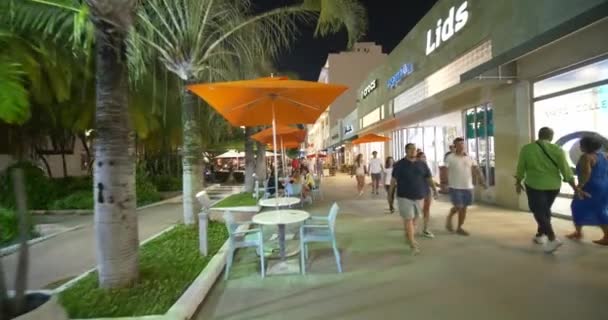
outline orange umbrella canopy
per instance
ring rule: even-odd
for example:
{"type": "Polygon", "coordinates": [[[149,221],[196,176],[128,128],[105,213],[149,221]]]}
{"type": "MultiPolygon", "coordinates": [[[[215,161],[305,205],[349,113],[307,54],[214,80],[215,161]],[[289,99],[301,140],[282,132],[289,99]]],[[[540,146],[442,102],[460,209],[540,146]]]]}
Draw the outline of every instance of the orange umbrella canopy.
{"type": "MultiPolygon", "coordinates": [[[[304,141],[306,136],[306,131],[296,128],[284,125],[277,125],[276,132],[277,138],[277,142],[280,142],[282,138],[284,143],[294,141],[292,142],[300,143],[304,141]]],[[[255,134],[250,137],[257,141],[264,143],[272,143],[273,139],[273,135],[272,128],[268,128],[255,134]]]]}
{"type": "Polygon", "coordinates": [[[359,144],[377,142],[385,142],[390,140],[390,138],[382,136],[375,134],[370,134],[372,133],[365,135],[357,139],[353,140],[352,144],[359,144]]]}
{"type": "Polygon", "coordinates": [[[314,123],[332,102],[347,89],[347,86],[307,81],[291,80],[284,77],[277,78],[262,78],[250,80],[190,85],[187,87],[190,91],[204,99],[232,124],[236,126],[254,126],[271,124],[274,118],[278,124],[293,124],[314,123]]]}
{"type": "MultiPolygon", "coordinates": [[[[291,141],[292,142],[284,142],[283,147],[286,149],[296,149],[300,147],[300,143],[291,141]]],[[[268,150],[274,150],[274,149],[271,142],[267,146],[268,150]]],[[[277,145],[277,148],[279,149],[282,147],[279,145],[277,145]]]]}

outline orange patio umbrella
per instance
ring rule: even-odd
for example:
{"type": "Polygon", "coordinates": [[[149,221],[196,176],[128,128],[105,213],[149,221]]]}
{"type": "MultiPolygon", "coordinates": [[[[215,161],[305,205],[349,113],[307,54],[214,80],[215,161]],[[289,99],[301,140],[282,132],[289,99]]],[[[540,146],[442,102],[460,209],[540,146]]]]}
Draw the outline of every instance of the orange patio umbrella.
{"type": "Polygon", "coordinates": [[[235,126],[251,126],[268,125],[275,121],[281,125],[314,123],[332,102],[341,94],[347,90],[347,86],[307,81],[290,80],[285,77],[272,77],[238,81],[189,85],[188,89],[206,101],[235,126]]]}
{"type": "MultiPolygon", "coordinates": [[[[276,149],[277,142],[276,137],[277,123],[281,125],[314,123],[333,101],[346,90],[347,86],[307,81],[290,80],[285,77],[271,77],[251,80],[189,85],[187,89],[202,98],[214,108],[232,124],[236,126],[255,126],[272,124],[273,132],[273,144],[275,151],[274,159],[275,167],[277,162],[276,149]]],[[[275,190],[278,190],[278,177],[275,173],[275,190]]]]}
{"type": "MultiPolygon", "coordinates": [[[[277,139],[283,139],[284,142],[293,141],[301,143],[305,140],[306,135],[306,131],[296,128],[288,126],[282,125],[277,125],[276,133],[277,139]]],[[[262,143],[271,143],[273,139],[273,132],[272,128],[268,128],[255,134],[251,136],[251,138],[262,143]]]]}
{"type": "Polygon", "coordinates": [[[377,142],[386,142],[390,140],[390,138],[371,133],[370,133],[356,139],[351,142],[354,144],[359,144],[377,142]]]}
{"type": "MultiPolygon", "coordinates": [[[[285,152],[284,148],[298,148],[300,144],[305,140],[306,135],[306,131],[296,128],[284,125],[277,125],[276,132],[277,139],[280,143],[280,149],[283,156],[283,168],[285,172],[285,152]]],[[[255,134],[251,136],[251,138],[262,143],[271,144],[273,141],[274,137],[272,128],[268,128],[255,134]]]]}

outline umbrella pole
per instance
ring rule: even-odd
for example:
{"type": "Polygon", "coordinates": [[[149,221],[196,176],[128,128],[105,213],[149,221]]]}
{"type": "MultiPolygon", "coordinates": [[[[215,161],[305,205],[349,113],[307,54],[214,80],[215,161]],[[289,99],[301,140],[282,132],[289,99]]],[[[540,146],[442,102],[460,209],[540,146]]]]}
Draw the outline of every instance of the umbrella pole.
{"type": "Polygon", "coordinates": [[[275,109],[274,105],[274,101],[273,100],[272,107],[272,112],[273,118],[272,122],[273,136],[273,149],[274,167],[275,173],[274,171],[275,187],[275,196],[277,200],[276,203],[275,209],[278,210],[278,190],[279,192],[278,183],[278,167],[276,147],[277,147],[276,126],[275,109]]]}
{"type": "Polygon", "coordinates": [[[284,175],[286,172],[286,168],[285,155],[285,151],[283,141],[283,137],[281,137],[281,154],[283,169],[284,175]]]}

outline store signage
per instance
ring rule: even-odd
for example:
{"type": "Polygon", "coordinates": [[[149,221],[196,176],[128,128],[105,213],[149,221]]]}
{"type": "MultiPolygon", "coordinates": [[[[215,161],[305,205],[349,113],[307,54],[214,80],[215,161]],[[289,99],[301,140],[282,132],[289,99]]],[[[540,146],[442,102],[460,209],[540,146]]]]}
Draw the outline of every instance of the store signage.
{"type": "Polygon", "coordinates": [[[352,132],[353,132],[354,129],[352,125],[346,125],[344,128],[344,135],[346,135],[352,132]]]}
{"type": "Polygon", "coordinates": [[[376,79],[371,82],[371,83],[367,85],[361,93],[363,99],[365,98],[372,92],[376,89],[377,85],[377,79],[376,79]]]}
{"type": "Polygon", "coordinates": [[[469,16],[468,7],[468,2],[464,1],[456,10],[455,7],[450,8],[448,17],[443,20],[439,19],[437,22],[437,26],[435,30],[431,29],[427,31],[426,44],[426,56],[430,54],[442,44],[446,42],[462,29],[468,21],[469,16]]]}
{"type": "Polygon", "coordinates": [[[397,87],[401,81],[411,74],[413,73],[414,69],[413,64],[409,63],[402,65],[402,67],[388,80],[387,85],[389,89],[393,89],[397,87]]]}
{"type": "Polygon", "coordinates": [[[339,139],[339,134],[334,134],[331,138],[332,140],[336,140],[339,139]]]}

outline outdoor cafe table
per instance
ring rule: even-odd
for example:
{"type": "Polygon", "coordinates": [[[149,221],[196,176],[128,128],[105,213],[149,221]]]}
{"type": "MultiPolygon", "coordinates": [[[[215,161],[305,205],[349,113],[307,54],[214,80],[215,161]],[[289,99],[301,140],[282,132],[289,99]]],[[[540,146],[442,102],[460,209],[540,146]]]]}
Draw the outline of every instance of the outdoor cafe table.
{"type": "Polygon", "coordinates": [[[285,210],[276,210],[264,212],[253,216],[252,221],[253,223],[261,225],[274,225],[278,226],[279,234],[279,238],[280,256],[281,260],[285,260],[285,231],[286,225],[291,224],[301,223],[308,219],[311,215],[307,212],[302,210],[295,210],[287,209],[285,210]]]}
{"type": "Polygon", "coordinates": [[[284,207],[294,205],[300,203],[300,198],[292,197],[279,197],[277,198],[273,198],[263,199],[259,201],[259,205],[263,207],[284,207]]]}

